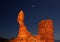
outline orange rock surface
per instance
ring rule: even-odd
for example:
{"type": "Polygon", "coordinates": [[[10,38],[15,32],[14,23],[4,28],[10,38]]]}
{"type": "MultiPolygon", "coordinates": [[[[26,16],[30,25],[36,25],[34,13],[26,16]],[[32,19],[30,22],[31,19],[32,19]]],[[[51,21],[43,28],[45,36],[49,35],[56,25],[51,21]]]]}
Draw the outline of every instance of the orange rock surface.
{"type": "Polygon", "coordinates": [[[54,42],[54,32],[53,25],[53,21],[49,19],[45,20],[41,20],[38,25],[38,34],[41,35],[43,40],[45,40],[45,42],[54,42]]]}
{"type": "Polygon", "coordinates": [[[49,19],[45,20],[41,20],[38,24],[38,34],[34,36],[27,30],[27,28],[24,23],[24,12],[21,10],[18,14],[17,21],[19,24],[19,30],[18,35],[14,38],[12,38],[8,41],[11,42],[54,42],[54,33],[53,24],[52,20],[49,19]]]}

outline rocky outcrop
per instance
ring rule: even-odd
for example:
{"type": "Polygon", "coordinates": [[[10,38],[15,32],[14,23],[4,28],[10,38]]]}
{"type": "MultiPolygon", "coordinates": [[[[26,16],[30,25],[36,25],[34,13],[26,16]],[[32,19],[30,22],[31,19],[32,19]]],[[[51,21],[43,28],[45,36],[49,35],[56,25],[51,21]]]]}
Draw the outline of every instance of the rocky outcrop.
{"type": "Polygon", "coordinates": [[[53,24],[52,20],[49,19],[45,20],[41,20],[38,24],[38,34],[34,36],[27,30],[27,28],[24,23],[24,12],[21,10],[18,14],[17,21],[19,25],[19,30],[18,35],[14,38],[10,39],[9,42],[54,42],[54,37],[53,24]]]}
{"type": "Polygon", "coordinates": [[[29,33],[25,25],[24,24],[24,12],[21,10],[18,15],[17,21],[19,24],[19,31],[17,37],[10,40],[9,42],[21,42],[19,41],[23,42],[26,42],[27,38],[31,36],[30,31],[29,33]]]}
{"type": "Polygon", "coordinates": [[[41,20],[38,25],[38,34],[42,36],[42,40],[45,40],[45,42],[54,42],[54,32],[53,25],[53,21],[49,19],[45,19],[47,20],[41,20]]]}

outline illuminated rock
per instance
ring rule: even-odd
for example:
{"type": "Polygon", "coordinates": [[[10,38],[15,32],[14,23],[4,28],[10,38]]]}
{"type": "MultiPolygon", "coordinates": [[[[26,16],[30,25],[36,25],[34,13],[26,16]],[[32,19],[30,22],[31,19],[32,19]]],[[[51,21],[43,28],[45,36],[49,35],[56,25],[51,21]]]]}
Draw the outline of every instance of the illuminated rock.
{"type": "Polygon", "coordinates": [[[21,37],[19,38],[24,37],[28,37],[30,34],[31,36],[30,32],[27,31],[27,28],[24,23],[24,12],[21,10],[18,15],[18,16],[17,20],[19,24],[19,28],[18,37],[21,37]]]}
{"type": "Polygon", "coordinates": [[[54,42],[54,32],[53,25],[53,21],[49,19],[47,19],[46,22],[45,26],[46,30],[46,34],[45,37],[47,40],[47,42],[54,42]]]}
{"type": "Polygon", "coordinates": [[[21,10],[18,15],[17,22],[18,20],[19,26],[19,31],[17,37],[10,40],[10,42],[21,42],[19,41],[23,42],[26,42],[27,38],[32,35],[30,33],[29,31],[28,33],[26,26],[24,24],[24,12],[21,10]]]}
{"type": "Polygon", "coordinates": [[[45,40],[45,42],[54,42],[54,32],[53,25],[53,21],[49,19],[45,20],[41,20],[38,25],[38,34],[42,36],[42,38],[40,39],[45,40]]]}
{"type": "Polygon", "coordinates": [[[33,36],[27,29],[27,28],[24,23],[24,12],[21,10],[18,14],[17,21],[19,25],[18,35],[14,38],[12,38],[8,41],[11,42],[54,42],[54,33],[53,24],[52,20],[49,19],[45,20],[41,20],[38,25],[38,34],[33,36]]]}

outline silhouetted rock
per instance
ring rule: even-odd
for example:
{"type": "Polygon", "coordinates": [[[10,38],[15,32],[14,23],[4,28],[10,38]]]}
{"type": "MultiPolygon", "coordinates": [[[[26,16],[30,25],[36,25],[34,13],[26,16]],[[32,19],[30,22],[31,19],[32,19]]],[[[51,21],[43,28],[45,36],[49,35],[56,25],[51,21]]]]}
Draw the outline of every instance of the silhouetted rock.
{"type": "Polygon", "coordinates": [[[0,42],[9,42],[9,39],[3,38],[0,37],[0,42]]]}

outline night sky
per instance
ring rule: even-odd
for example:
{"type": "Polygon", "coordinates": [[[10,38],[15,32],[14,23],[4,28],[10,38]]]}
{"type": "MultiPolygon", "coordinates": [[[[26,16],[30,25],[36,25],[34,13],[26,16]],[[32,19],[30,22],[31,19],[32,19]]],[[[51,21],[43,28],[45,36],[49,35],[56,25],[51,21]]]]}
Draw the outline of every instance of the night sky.
{"type": "Polygon", "coordinates": [[[27,29],[34,35],[36,35],[38,31],[37,25],[38,27],[38,22],[43,19],[52,19],[54,22],[54,36],[55,40],[60,40],[60,0],[0,0],[0,37],[9,38],[16,37],[18,33],[18,28],[19,30],[18,26],[19,28],[17,21],[17,16],[19,11],[22,10],[23,10],[25,14],[24,13],[25,17],[25,22],[24,20],[26,27],[27,25],[27,29]]]}

